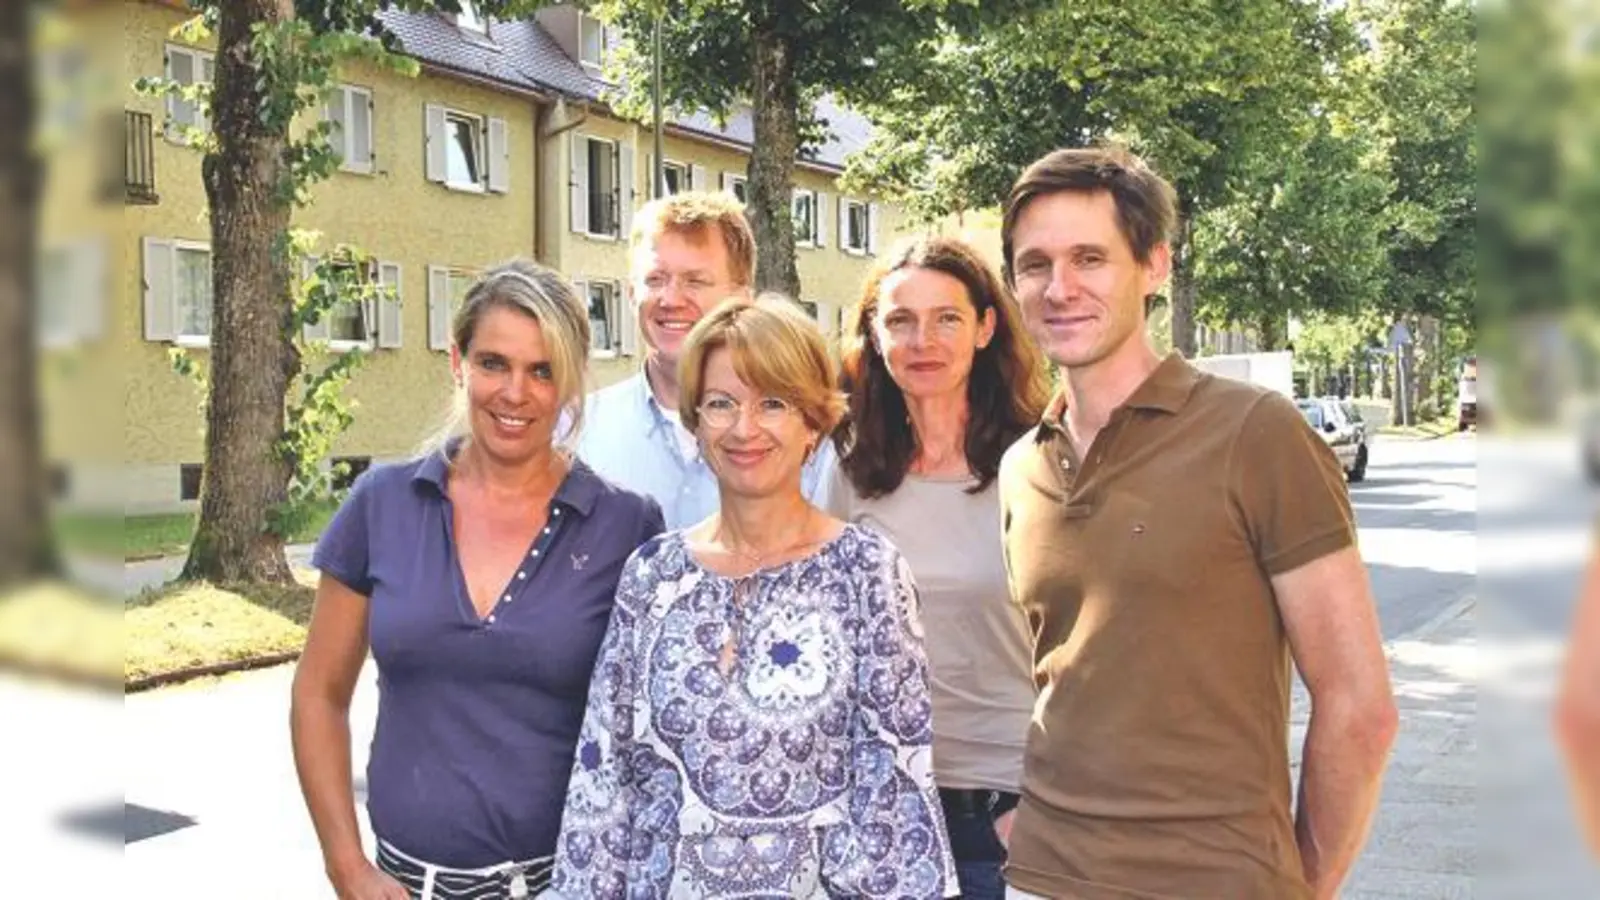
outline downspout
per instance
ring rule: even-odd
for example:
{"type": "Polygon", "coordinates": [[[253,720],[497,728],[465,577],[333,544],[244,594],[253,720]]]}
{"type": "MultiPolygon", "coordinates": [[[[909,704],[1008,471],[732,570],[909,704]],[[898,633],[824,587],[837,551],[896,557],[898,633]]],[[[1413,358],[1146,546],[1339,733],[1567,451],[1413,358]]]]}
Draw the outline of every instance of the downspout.
{"type": "MultiPolygon", "coordinates": [[[[548,264],[549,238],[545,229],[538,225],[541,206],[538,193],[543,184],[537,180],[537,173],[541,172],[548,157],[559,158],[558,154],[547,153],[545,149],[546,143],[587,122],[589,115],[589,106],[573,102],[572,105],[581,108],[581,114],[572,120],[556,128],[547,130],[544,126],[549,120],[556,105],[540,106],[536,121],[536,132],[540,138],[535,147],[535,184],[541,186],[536,188],[534,213],[535,221],[535,257],[543,264],[548,264]]],[[[569,98],[558,96],[557,104],[569,103],[569,98]]],[[[556,219],[556,231],[560,225],[560,215],[556,219]]]]}

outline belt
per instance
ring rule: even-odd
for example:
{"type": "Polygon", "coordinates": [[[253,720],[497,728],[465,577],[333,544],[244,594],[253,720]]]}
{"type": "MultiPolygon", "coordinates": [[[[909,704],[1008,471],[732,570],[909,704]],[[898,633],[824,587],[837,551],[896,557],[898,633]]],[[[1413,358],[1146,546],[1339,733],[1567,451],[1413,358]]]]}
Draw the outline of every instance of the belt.
{"type": "Polygon", "coordinates": [[[554,857],[543,857],[525,861],[510,861],[476,869],[459,869],[433,864],[409,855],[380,838],[377,842],[377,862],[380,869],[402,881],[421,900],[444,900],[468,892],[476,893],[486,886],[503,886],[507,897],[518,900],[532,896],[548,886],[554,857]]]}
{"type": "Polygon", "coordinates": [[[1020,798],[1017,793],[987,789],[961,789],[939,788],[941,802],[948,815],[996,818],[1013,809],[1018,805],[1020,798]]]}

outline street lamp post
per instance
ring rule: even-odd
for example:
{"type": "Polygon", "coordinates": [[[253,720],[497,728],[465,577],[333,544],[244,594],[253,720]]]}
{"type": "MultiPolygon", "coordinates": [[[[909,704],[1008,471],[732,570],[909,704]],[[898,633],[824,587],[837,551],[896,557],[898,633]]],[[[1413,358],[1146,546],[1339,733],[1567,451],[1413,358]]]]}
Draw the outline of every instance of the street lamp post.
{"type": "Polygon", "coordinates": [[[653,123],[653,142],[654,152],[652,170],[653,197],[660,197],[665,195],[662,137],[662,27],[663,12],[659,7],[655,13],[653,32],[653,68],[652,91],[653,123]]]}

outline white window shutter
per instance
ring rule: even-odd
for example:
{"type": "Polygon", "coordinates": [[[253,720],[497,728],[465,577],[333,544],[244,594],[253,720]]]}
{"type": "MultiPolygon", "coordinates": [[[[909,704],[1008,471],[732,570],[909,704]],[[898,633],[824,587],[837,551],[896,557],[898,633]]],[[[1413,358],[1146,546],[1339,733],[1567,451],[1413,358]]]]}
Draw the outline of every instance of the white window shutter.
{"type": "Polygon", "coordinates": [[[333,125],[328,136],[328,144],[342,163],[348,162],[347,157],[348,150],[345,132],[348,115],[349,92],[343,87],[339,87],[324,107],[324,119],[333,125]]]}
{"type": "Polygon", "coordinates": [[[379,284],[385,290],[378,304],[376,345],[385,349],[396,349],[402,347],[403,320],[402,289],[402,267],[398,262],[379,262],[379,284]]]}
{"type": "Polygon", "coordinates": [[[868,253],[876,253],[878,249],[878,206],[875,202],[868,205],[868,219],[866,241],[866,249],[868,253]]]}
{"type": "Polygon", "coordinates": [[[428,345],[431,350],[448,350],[451,342],[450,333],[450,322],[453,314],[452,299],[449,295],[448,269],[436,266],[428,266],[428,345]]]}
{"type": "Polygon", "coordinates": [[[620,209],[619,224],[620,236],[625,237],[631,235],[634,209],[637,199],[635,184],[635,150],[631,144],[624,143],[619,145],[619,182],[621,189],[619,201],[620,209]]]}
{"type": "Polygon", "coordinates": [[[618,299],[618,321],[617,326],[620,336],[620,354],[627,356],[634,356],[638,354],[639,333],[640,327],[637,316],[637,306],[631,291],[625,293],[621,284],[617,284],[615,288],[618,299]]]}
{"type": "MultiPolygon", "coordinates": [[[[595,325],[589,312],[588,286],[586,281],[574,278],[570,282],[579,306],[584,310],[585,319],[589,322],[590,332],[590,348],[597,347],[596,340],[598,336],[595,332],[595,325]]],[[[605,336],[608,340],[614,336],[608,332],[605,336]]]]}
{"type": "Polygon", "coordinates": [[[74,254],[74,268],[71,278],[73,287],[71,305],[69,309],[71,334],[74,340],[95,341],[104,336],[107,289],[104,240],[91,237],[79,243],[74,254]]]}
{"type": "Polygon", "coordinates": [[[498,193],[507,193],[510,188],[510,162],[508,129],[506,120],[492,117],[488,120],[488,190],[498,193]]]}
{"type": "Polygon", "coordinates": [[[425,106],[425,133],[426,179],[433,182],[442,183],[446,181],[447,173],[447,145],[445,109],[440,106],[429,104],[425,106]]]}
{"type": "Polygon", "coordinates": [[[733,194],[733,173],[726,171],[719,172],[719,189],[731,195],[733,194]]]}
{"type": "Polygon", "coordinates": [[[589,184],[588,159],[588,141],[583,135],[574,134],[570,142],[569,195],[571,230],[576,233],[584,234],[589,232],[588,200],[589,184]]]}
{"type": "Polygon", "coordinates": [[[347,164],[355,171],[371,174],[375,169],[375,108],[372,91],[359,89],[347,89],[346,126],[349,136],[345,146],[351,158],[347,164]]]}
{"type": "MultiPolygon", "coordinates": [[[[303,337],[306,342],[321,341],[328,341],[331,336],[330,316],[333,310],[327,309],[321,312],[318,321],[314,324],[308,323],[303,326],[303,337]]],[[[315,257],[307,257],[302,260],[301,269],[302,289],[309,293],[309,286],[305,283],[316,275],[315,268],[319,259],[315,257]]]]}
{"type": "Polygon", "coordinates": [[[841,250],[859,250],[850,246],[849,212],[853,205],[843,197],[839,197],[837,204],[837,214],[836,218],[838,243],[841,250]]]}
{"type": "Polygon", "coordinates": [[[828,216],[827,212],[829,195],[820,191],[815,194],[815,207],[813,219],[815,224],[815,239],[817,247],[823,247],[827,245],[828,235],[828,216]]]}
{"type": "Polygon", "coordinates": [[[709,180],[708,171],[706,167],[702,165],[694,165],[691,170],[690,189],[697,191],[704,191],[709,190],[709,180]]]}
{"type": "Polygon", "coordinates": [[[175,255],[173,241],[147,237],[143,238],[143,289],[144,339],[148,341],[170,341],[176,338],[177,320],[175,282],[175,255]]]}

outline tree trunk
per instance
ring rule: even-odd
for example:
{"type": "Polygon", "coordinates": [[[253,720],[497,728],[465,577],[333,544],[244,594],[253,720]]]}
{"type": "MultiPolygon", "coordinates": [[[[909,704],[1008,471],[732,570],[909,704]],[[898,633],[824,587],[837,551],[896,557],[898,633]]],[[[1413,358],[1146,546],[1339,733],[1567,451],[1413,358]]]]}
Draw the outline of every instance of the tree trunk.
{"type": "Polygon", "coordinates": [[[9,351],[0,355],[0,585],[10,585],[56,569],[55,549],[48,520],[47,479],[44,470],[38,402],[35,293],[37,235],[43,167],[33,145],[36,113],[32,43],[32,3],[0,3],[0,120],[8,124],[0,133],[0,333],[7,336],[9,351]]]}
{"type": "Polygon", "coordinates": [[[212,117],[220,146],[202,165],[211,218],[214,293],[204,471],[199,522],[182,577],[228,583],[249,581],[284,582],[291,580],[281,537],[266,530],[268,511],[286,500],[290,468],[274,449],[284,430],[286,392],[300,360],[288,334],[292,313],[285,239],[292,209],[286,161],[287,129],[263,122],[258,113],[263,100],[251,47],[253,26],[274,24],[292,17],[292,0],[233,0],[220,6],[212,117]]]}
{"type": "Polygon", "coordinates": [[[1186,358],[1194,358],[1197,352],[1195,322],[1196,288],[1192,269],[1191,246],[1193,205],[1184,201],[1180,206],[1180,215],[1172,252],[1172,275],[1171,330],[1173,347],[1186,358]]]}
{"type": "Polygon", "coordinates": [[[753,41],[753,117],[754,141],[748,171],[749,202],[747,208],[758,251],[755,278],[756,291],[779,291],[796,300],[803,299],[795,258],[795,237],[792,212],[794,162],[798,148],[799,95],[794,73],[793,48],[787,39],[769,30],[758,30],[753,41]]]}

